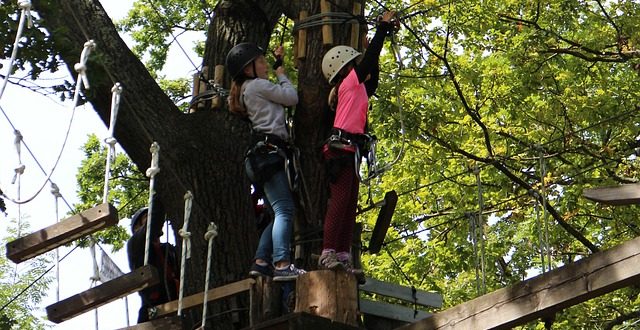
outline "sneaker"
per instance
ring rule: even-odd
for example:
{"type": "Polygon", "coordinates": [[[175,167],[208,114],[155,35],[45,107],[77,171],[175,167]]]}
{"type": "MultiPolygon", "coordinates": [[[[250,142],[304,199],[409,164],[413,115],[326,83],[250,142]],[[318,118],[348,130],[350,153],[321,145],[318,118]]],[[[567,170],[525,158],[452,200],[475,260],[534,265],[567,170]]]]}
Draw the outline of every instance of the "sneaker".
{"type": "Polygon", "coordinates": [[[359,285],[365,284],[366,282],[366,277],[363,270],[358,268],[355,268],[351,262],[349,261],[348,261],[343,262],[343,263],[345,267],[345,271],[355,276],[359,285]]]}
{"type": "Polygon", "coordinates": [[[345,269],[344,264],[338,261],[335,252],[329,252],[325,253],[322,253],[319,259],[318,260],[318,268],[321,269],[337,270],[341,269],[345,269]]]}
{"type": "Polygon", "coordinates": [[[290,281],[294,280],[300,275],[306,273],[306,271],[302,269],[296,268],[295,265],[291,264],[286,268],[284,269],[277,269],[277,267],[274,271],[274,274],[273,281],[290,281]]]}
{"type": "Polygon", "coordinates": [[[272,277],[273,275],[273,270],[271,266],[269,265],[264,266],[257,264],[254,262],[249,273],[250,276],[255,277],[265,276],[266,277],[272,277]]]}

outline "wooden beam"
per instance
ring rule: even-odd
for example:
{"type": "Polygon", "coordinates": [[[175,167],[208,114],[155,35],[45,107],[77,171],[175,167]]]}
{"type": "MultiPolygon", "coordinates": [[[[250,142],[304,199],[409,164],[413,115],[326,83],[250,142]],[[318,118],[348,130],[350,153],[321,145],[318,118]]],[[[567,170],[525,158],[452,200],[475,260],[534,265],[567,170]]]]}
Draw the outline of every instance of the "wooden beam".
{"type": "Polygon", "coordinates": [[[53,225],[7,243],[6,248],[6,257],[16,263],[19,263],[52,250],[76,239],[113,225],[118,223],[118,218],[117,211],[111,204],[104,203],[63,220],[53,225]]]}
{"type": "Polygon", "coordinates": [[[393,190],[386,193],[383,202],[384,202],[379,212],[371,237],[368,251],[371,253],[378,253],[382,246],[392,219],[398,199],[397,193],[393,190]]]}
{"type": "Polygon", "coordinates": [[[609,205],[621,205],[640,204],[640,183],[635,183],[633,184],[624,184],[616,186],[603,187],[588,189],[585,190],[583,194],[586,198],[594,201],[609,205]]]}
{"type": "Polygon", "coordinates": [[[121,328],[117,330],[182,330],[182,324],[181,319],[177,316],[173,317],[166,317],[152,320],[132,326],[121,328]]]}
{"type": "Polygon", "coordinates": [[[415,300],[412,288],[391,283],[381,281],[371,278],[367,278],[366,283],[359,287],[360,290],[370,293],[378,294],[389,297],[400,299],[411,303],[415,303],[419,305],[424,306],[440,308],[443,303],[443,298],[441,294],[429,292],[422,290],[415,290],[415,300]]]}
{"type": "MultiPolygon", "coordinates": [[[[230,283],[216,288],[210,289],[207,293],[208,301],[219,299],[239,293],[250,290],[255,283],[254,279],[249,278],[239,281],[230,283]]],[[[186,309],[197,306],[202,305],[204,298],[204,293],[200,292],[183,298],[182,304],[184,309],[186,309]]],[[[175,300],[161,305],[155,306],[158,316],[168,315],[177,312],[178,308],[178,300],[175,300]]]]}
{"type": "Polygon", "coordinates": [[[360,299],[360,313],[367,314],[410,323],[415,322],[426,318],[432,316],[432,313],[427,312],[398,305],[364,299],[360,299]]]}
{"type": "Polygon", "coordinates": [[[596,253],[577,262],[551,271],[507,288],[503,288],[435,314],[431,317],[400,328],[404,330],[411,329],[508,329],[554,313],[563,309],[627,286],[637,283],[640,278],[640,237],[607,250],[596,253]]]}
{"type": "Polygon", "coordinates": [[[330,319],[304,312],[294,312],[285,315],[248,328],[248,330],[283,330],[287,329],[320,330],[361,330],[361,328],[343,323],[333,321],[330,319]]]}
{"type": "Polygon", "coordinates": [[[49,320],[55,323],[59,323],[120,298],[141,290],[145,288],[156,284],[160,282],[159,276],[157,270],[153,267],[149,265],[139,268],[129,273],[58,302],[46,307],[47,316],[49,320]]]}

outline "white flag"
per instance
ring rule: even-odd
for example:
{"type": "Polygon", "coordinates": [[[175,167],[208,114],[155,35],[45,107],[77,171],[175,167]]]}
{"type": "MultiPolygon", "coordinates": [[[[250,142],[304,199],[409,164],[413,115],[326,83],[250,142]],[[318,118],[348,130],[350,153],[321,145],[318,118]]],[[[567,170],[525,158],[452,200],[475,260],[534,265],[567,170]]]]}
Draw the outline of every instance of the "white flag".
{"type": "Polygon", "coordinates": [[[106,282],[121,276],[124,274],[110,257],[103,251],[102,256],[100,274],[100,278],[102,282],[106,282]]]}

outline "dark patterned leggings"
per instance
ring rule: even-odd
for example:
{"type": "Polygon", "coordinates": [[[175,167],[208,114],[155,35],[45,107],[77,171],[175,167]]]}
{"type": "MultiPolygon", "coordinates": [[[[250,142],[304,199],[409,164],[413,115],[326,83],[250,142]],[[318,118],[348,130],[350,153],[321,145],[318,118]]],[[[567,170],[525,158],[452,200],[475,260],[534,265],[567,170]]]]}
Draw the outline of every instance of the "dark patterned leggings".
{"type": "MultiPolygon", "coordinates": [[[[338,252],[350,252],[356,216],[356,212],[359,190],[359,181],[355,171],[353,153],[349,153],[352,155],[344,161],[338,170],[334,172],[335,176],[330,185],[330,195],[325,216],[324,224],[323,249],[332,249],[338,252]]],[[[326,150],[325,158],[332,158],[345,151],[326,150]]]]}

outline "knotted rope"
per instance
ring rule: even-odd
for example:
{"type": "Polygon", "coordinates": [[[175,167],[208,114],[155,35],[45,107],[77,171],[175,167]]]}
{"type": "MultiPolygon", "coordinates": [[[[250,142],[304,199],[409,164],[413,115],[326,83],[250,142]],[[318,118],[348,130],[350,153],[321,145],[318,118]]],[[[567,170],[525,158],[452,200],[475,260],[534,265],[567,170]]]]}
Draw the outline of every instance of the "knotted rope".
{"type": "Polygon", "coordinates": [[[188,191],[184,196],[185,201],[184,218],[183,227],[179,230],[179,234],[182,238],[182,253],[181,260],[180,281],[179,296],[177,316],[181,316],[183,301],[184,287],[185,267],[186,259],[189,259],[191,256],[191,242],[190,240],[191,234],[188,230],[189,219],[192,207],[192,202],[193,196],[191,192],[192,191],[188,191]]]}
{"type": "Polygon", "coordinates": [[[144,263],[145,267],[148,263],[150,245],[151,219],[153,208],[153,197],[155,193],[154,187],[155,181],[155,177],[160,170],[159,165],[159,159],[160,147],[157,142],[153,142],[150,148],[152,155],[151,167],[147,169],[146,174],[150,179],[149,197],[148,210],[147,214],[148,220],[146,223],[146,233],[145,252],[144,263]]]}
{"type": "Polygon", "coordinates": [[[106,159],[105,172],[103,203],[108,203],[109,183],[110,179],[111,163],[115,155],[115,146],[117,142],[114,136],[115,127],[116,123],[120,100],[120,96],[122,89],[120,83],[116,83],[111,90],[112,94],[111,111],[110,117],[109,136],[104,140],[108,147],[108,151],[106,159]]]}
{"type": "Polygon", "coordinates": [[[201,327],[203,330],[205,327],[207,311],[207,307],[209,284],[210,276],[211,260],[213,245],[213,239],[218,235],[216,223],[211,222],[208,227],[208,229],[204,236],[205,240],[208,240],[208,248],[207,263],[205,283],[203,303],[203,313],[201,327]]]}

